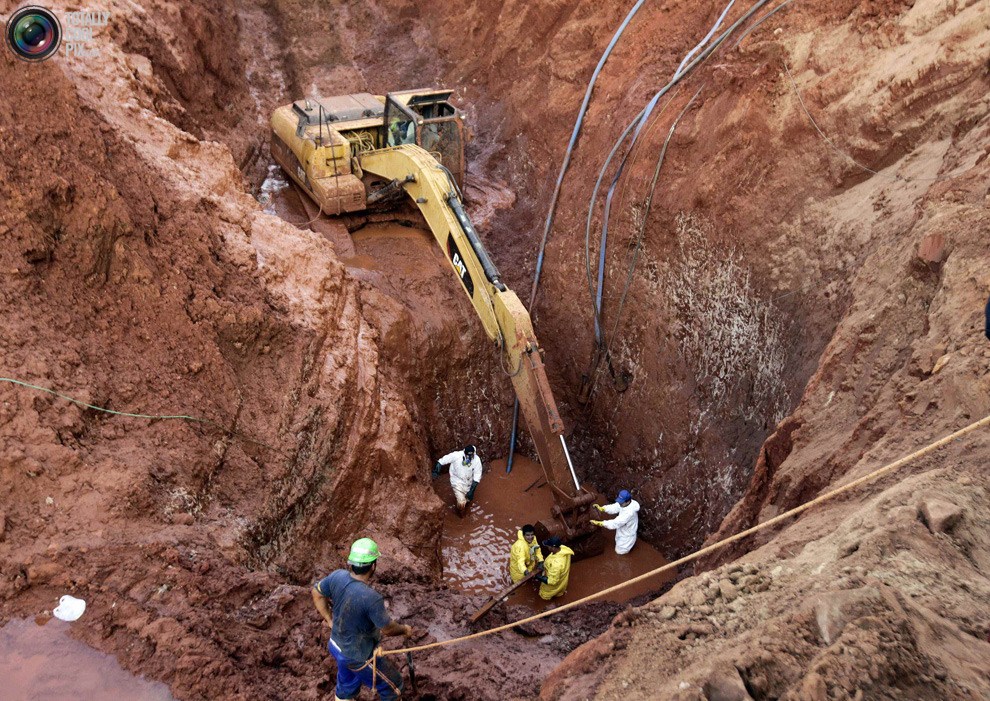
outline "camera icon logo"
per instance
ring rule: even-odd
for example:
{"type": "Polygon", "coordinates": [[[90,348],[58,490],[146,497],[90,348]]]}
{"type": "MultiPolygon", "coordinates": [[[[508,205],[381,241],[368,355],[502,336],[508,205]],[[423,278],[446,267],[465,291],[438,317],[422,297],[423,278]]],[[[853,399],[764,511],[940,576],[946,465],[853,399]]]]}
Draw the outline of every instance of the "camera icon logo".
{"type": "Polygon", "coordinates": [[[52,11],[40,6],[24,6],[11,15],[6,24],[5,38],[10,49],[17,57],[25,61],[38,62],[48,59],[58,51],[63,36],[61,24],[52,11]]]}

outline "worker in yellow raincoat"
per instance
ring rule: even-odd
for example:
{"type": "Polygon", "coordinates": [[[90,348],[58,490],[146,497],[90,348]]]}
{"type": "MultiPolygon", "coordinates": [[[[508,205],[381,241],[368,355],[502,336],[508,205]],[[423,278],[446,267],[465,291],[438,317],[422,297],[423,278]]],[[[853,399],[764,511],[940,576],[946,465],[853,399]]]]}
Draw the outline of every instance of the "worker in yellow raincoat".
{"type": "Polygon", "coordinates": [[[543,546],[547,548],[551,554],[547,556],[544,562],[544,573],[536,577],[541,583],[539,594],[542,599],[549,600],[565,593],[568,585],[571,562],[574,551],[563,544],[559,537],[551,537],[543,542],[543,546]]]}
{"type": "Polygon", "coordinates": [[[544,558],[539,544],[536,539],[534,526],[527,524],[521,530],[517,531],[517,539],[513,544],[510,551],[509,572],[513,583],[517,583],[535,570],[542,567],[544,558]]]}

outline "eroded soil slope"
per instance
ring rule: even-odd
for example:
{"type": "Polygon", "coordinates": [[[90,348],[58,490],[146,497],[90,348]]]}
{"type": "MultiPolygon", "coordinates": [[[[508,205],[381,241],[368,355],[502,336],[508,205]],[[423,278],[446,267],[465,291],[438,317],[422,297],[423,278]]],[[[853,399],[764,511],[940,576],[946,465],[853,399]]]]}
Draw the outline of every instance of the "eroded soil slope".
{"type": "MultiPolygon", "coordinates": [[[[752,526],[990,414],[990,345],[981,330],[988,288],[988,161],[990,130],[986,57],[990,40],[990,14],[983,3],[866,4],[815,12],[798,4],[749,38],[709,78],[724,92],[681,123],[692,152],[683,178],[676,169],[669,195],[678,211],[668,230],[672,261],[684,260],[695,228],[725,235],[706,244],[741,252],[757,288],[777,297],[778,313],[794,315],[781,340],[800,352],[821,342],[823,328],[831,334],[798,405],[763,446],[743,498],[710,541],[752,526]],[[828,141],[809,122],[811,112],[828,141]],[[739,227],[756,214],[763,221],[739,227]]],[[[987,551],[986,462],[990,445],[984,430],[833,504],[816,508],[782,531],[770,531],[706,561],[710,568],[757,547],[740,562],[688,580],[650,606],[626,616],[614,631],[570,656],[544,688],[543,698],[798,699],[981,699],[990,694],[987,551]]],[[[673,320],[691,326],[663,275],[655,291],[673,302],[673,320]]],[[[670,341],[690,364],[690,348],[676,326],[670,341]]],[[[719,264],[719,259],[695,254],[694,259],[719,264]]],[[[677,272],[666,280],[690,280],[677,272]]]]}
{"type": "MultiPolygon", "coordinates": [[[[887,266],[899,250],[897,286],[915,278],[928,292],[901,290],[876,298],[902,308],[935,292],[936,283],[904,262],[925,235],[940,231],[955,177],[978,178],[986,111],[986,7],[980,2],[844,2],[822,6],[793,2],[731,50],[734,39],[687,80],[646,129],[613,198],[605,272],[603,322],[610,358],[592,376],[593,318],[586,269],[596,276],[602,200],[598,200],[586,256],[586,217],[594,183],[606,155],[619,134],[713,24],[723,3],[646,3],[626,31],[599,78],[564,187],[535,316],[581,449],[581,466],[604,488],[634,486],[643,498],[646,531],[672,552],[684,552],[712,531],[745,489],[762,442],[798,402],[837,326],[850,311],[856,279],[874,279],[870,265],[887,266]],[[670,141],[649,216],[643,211],[657,158],[675,117],[699,88],[698,96],[670,141]],[[576,402],[585,376],[594,378],[590,407],[576,402]],[[641,228],[643,243],[630,279],[630,259],[641,228]]],[[[539,191],[554,181],[587,79],[626,8],[579,2],[542,7],[506,2],[495,17],[481,4],[443,18],[446,33],[476,39],[444,46],[466,94],[491,103],[479,112],[480,131],[497,132],[502,149],[486,165],[521,190],[539,191]]],[[[516,286],[528,291],[546,206],[541,198],[519,196],[519,204],[501,220],[495,249],[516,286]]],[[[921,313],[905,311],[913,330],[902,327],[901,343],[927,332],[921,313]]],[[[878,331],[877,343],[894,340],[878,331]]],[[[871,300],[860,305],[879,314],[871,300]]]]}

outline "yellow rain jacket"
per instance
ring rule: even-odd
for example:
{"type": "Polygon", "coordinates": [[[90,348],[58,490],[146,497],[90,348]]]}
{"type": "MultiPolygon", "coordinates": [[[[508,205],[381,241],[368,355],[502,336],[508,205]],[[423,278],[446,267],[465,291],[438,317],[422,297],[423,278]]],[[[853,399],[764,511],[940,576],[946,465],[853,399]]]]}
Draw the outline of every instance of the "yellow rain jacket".
{"type": "Polygon", "coordinates": [[[562,544],[559,551],[548,556],[544,562],[544,574],[549,582],[540,586],[539,594],[542,599],[549,600],[566,592],[568,584],[571,561],[574,551],[562,544]]]}
{"type": "Polygon", "coordinates": [[[544,559],[538,541],[530,544],[525,538],[521,530],[517,530],[517,539],[513,544],[510,552],[509,571],[512,582],[516,583],[523,579],[528,571],[532,571],[538,562],[543,562],[544,559]]]}

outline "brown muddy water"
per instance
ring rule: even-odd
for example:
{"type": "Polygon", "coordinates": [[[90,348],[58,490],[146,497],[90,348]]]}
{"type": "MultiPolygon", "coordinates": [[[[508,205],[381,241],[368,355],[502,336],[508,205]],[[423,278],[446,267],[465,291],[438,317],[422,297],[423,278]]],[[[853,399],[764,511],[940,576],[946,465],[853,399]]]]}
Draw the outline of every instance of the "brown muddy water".
{"type": "MultiPolygon", "coordinates": [[[[492,595],[512,584],[507,571],[509,551],[519,529],[526,523],[533,523],[549,515],[553,495],[543,479],[543,470],[537,462],[516,455],[511,473],[505,473],[505,459],[485,463],[485,473],[465,517],[459,518],[453,508],[454,498],[446,472],[435,481],[437,492],[448,506],[441,543],[444,566],[444,581],[451,587],[473,594],[492,595]]],[[[615,553],[613,532],[606,532],[606,549],[602,555],[572,563],[568,593],[553,600],[558,604],[576,600],[659,567],[667,563],[662,554],[640,538],[630,554],[620,556],[615,553]]],[[[660,589],[674,575],[665,573],[609,595],[603,599],[623,603],[639,595],[660,589]]],[[[537,584],[517,590],[506,603],[525,606],[535,611],[543,610],[548,604],[537,596],[537,584]]]]}
{"type": "Polygon", "coordinates": [[[85,625],[85,616],[81,621],[71,624],[56,619],[12,620],[0,629],[0,697],[5,701],[102,701],[110,699],[133,701],[175,701],[167,686],[132,675],[123,669],[114,657],[100,652],[70,637],[69,625],[85,625]]]}

